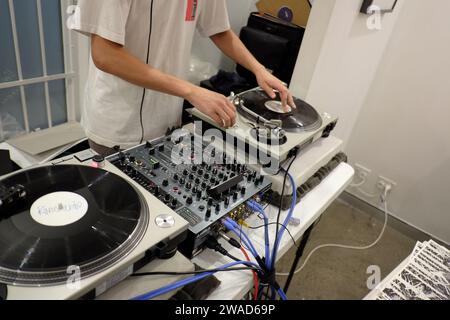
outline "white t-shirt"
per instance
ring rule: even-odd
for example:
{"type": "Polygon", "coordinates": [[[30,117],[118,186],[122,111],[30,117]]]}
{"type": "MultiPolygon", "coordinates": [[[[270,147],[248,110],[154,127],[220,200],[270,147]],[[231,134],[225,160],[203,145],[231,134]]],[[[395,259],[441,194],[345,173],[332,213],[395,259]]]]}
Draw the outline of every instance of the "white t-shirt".
{"type": "MultiPolygon", "coordinates": [[[[194,34],[196,27],[203,36],[208,37],[230,29],[226,0],[79,0],[75,15],[72,18],[70,28],[87,35],[94,34],[124,46],[130,53],[147,63],[148,54],[148,64],[157,69],[180,78],[185,78],[189,65],[194,34]]],[[[142,137],[141,122],[141,105],[144,131],[143,140],[150,140],[164,135],[168,128],[180,125],[182,112],[182,99],[150,90],[145,90],[114,76],[103,72],[96,68],[91,59],[83,107],[82,122],[88,137],[98,144],[110,147],[119,146],[126,148],[139,144],[142,137]]]]}

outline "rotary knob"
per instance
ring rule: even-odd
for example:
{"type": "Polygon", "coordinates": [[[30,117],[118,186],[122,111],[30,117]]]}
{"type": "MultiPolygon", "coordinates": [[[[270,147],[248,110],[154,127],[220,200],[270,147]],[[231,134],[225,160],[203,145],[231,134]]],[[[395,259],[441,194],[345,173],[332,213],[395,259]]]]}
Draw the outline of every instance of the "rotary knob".
{"type": "Polygon", "coordinates": [[[163,186],[166,187],[169,185],[169,181],[166,179],[164,179],[162,183],[163,186]]]}

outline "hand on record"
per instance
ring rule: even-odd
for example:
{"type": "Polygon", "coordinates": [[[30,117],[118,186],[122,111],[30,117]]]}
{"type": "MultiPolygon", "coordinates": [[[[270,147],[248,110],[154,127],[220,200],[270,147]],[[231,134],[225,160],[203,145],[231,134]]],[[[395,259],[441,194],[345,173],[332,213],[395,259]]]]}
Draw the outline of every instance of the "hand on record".
{"type": "Polygon", "coordinates": [[[259,85],[271,98],[275,99],[276,97],[275,91],[279,91],[283,108],[286,112],[290,111],[290,106],[292,109],[296,109],[296,105],[295,105],[293,97],[284,83],[270,73],[264,68],[255,73],[256,78],[259,85]]]}
{"type": "Polygon", "coordinates": [[[192,91],[186,98],[192,105],[202,112],[210,117],[221,127],[225,128],[229,128],[235,125],[236,119],[236,109],[229,99],[222,95],[199,87],[195,87],[192,91]]]}

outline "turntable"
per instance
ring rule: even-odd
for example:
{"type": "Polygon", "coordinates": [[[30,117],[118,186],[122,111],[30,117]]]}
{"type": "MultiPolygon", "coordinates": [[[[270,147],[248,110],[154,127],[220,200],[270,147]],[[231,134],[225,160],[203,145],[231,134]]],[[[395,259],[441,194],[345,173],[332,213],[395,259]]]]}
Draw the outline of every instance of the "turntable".
{"type": "Polygon", "coordinates": [[[293,176],[298,187],[298,200],[306,192],[302,190],[310,190],[327,176],[336,165],[348,158],[342,152],[343,141],[330,135],[337,123],[337,118],[325,112],[320,112],[301,99],[293,98],[297,108],[284,111],[279,94],[272,100],[260,87],[229,97],[236,107],[238,115],[235,126],[229,129],[221,128],[212,119],[196,109],[188,110],[201,123],[196,122],[194,130],[198,134],[204,135],[212,128],[216,128],[224,133],[223,141],[212,142],[216,148],[221,148],[238,150],[236,154],[237,161],[246,161],[252,169],[259,170],[270,177],[274,193],[272,204],[279,206],[279,195],[284,194],[283,205],[285,209],[289,206],[292,195],[292,189],[288,182],[283,193],[284,178],[282,174],[278,174],[280,166],[286,169],[294,152],[299,156],[292,164],[290,172],[293,176]]]}
{"type": "MultiPolygon", "coordinates": [[[[301,150],[323,137],[328,137],[337,124],[337,118],[325,113],[320,113],[311,106],[298,98],[294,98],[297,109],[283,110],[279,94],[272,100],[260,87],[231,97],[233,103],[236,107],[238,114],[235,126],[228,129],[221,128],[209,117],[196,109],[189,110],[192,115],[205,123],[224,131],[228,135],[246,144],[246,149],[249,153],[258,154],[262,152],[267,155],[278,164],[287,159],[292,149],[297,148],[301,150]]],[[[203,132],[211,127],[202,128],[203,132]]]]}
{"type": "Polygon", "coordinates": [[[82,163],[75,157],[69,157],[56,163],[18,172],[0,180],[1,197],[0,208],[0,291],[8,299],[79,299],[96,297],[157,257],[164,258],[175,252],[178,244],[186,238],[187,223],[173,211],[109,163],[102,163],[103,169],[98,168],[98,163],[88,160],[82,163]]]}

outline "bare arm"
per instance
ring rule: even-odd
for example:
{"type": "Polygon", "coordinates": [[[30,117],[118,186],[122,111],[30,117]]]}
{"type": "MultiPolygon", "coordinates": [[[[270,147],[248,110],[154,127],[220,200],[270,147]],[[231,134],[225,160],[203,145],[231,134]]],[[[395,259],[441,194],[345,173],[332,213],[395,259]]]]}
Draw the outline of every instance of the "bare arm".
{"type": "Polygon", "coordinates": [[[128,52],[123,46],[107,40],[96,35],[92,35],[91,40],[91,46],[92,58],[96,67],[104,72],[114,75],[135,85],[145,88],[176,96],[183,98],[216,121],[219,125],[227,127],[232,126],[235,122],[235,108],[226,97],[201,88],[181,79],[162,72],[146,64],[128,52]]]}
{"type": "Polygon", "coordinates": [[[265,90],[268,95],[274,98],[275,96],[273,90],[276,90],[280,92],[284,108],[289,105],[295,109],[295,105],[292,96],[284,84],[278,79],[269,73],[262,64],[258,62],[232,30],[229,30],[212,36],[211,39],[222,52],[230,58],[247,69],[254,73],[261,88],[265,90]]]}

